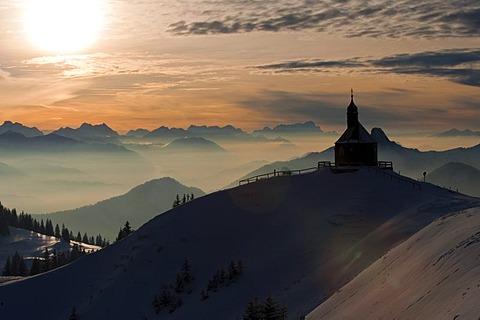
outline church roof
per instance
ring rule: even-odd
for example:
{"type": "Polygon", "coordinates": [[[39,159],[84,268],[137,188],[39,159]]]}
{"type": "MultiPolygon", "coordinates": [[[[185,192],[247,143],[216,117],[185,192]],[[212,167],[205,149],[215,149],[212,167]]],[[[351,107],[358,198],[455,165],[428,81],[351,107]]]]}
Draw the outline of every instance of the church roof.
{"type": "Polygon", "coordinates": [[[342,135],[335,143],[369,143],[376,142],[368,132],[363,126],[362,124],[358,122],[355,126],[348,128],[345,131],[342,135]]]}
{"type": "Polygon", "coordinates": [[[353,95],[352,93],[351,101],[348,107],[347,108],[347,113],[357,113],[358,115],[358,109],[353,100],[353,95]]]}

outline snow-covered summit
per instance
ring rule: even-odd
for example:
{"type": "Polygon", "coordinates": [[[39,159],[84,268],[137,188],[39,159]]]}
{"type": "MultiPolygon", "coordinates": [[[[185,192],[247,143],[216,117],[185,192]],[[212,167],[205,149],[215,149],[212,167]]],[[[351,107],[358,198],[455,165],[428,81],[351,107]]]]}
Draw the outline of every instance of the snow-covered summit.
{"type": "Polygon", "coordinates": [[[390,249],[440,216],[458,210],[480,205],[479,200],[423,183],[420,190],[416,182],[392,173],[384,173],[375,169],[362,169],[356,172],[336,174],[325,168],[306,175],[278,177],[214,193],[191,201],[153,219],[124,240],[58,270],[24,280],[0,286],[0,313],[2,320],[19,319],[67,319],[74,306],[80,319],[240,319],[247,303],[254,295],[262,299],[269,295],[287,306],[290,318],[297,319],[305,315],[390,249]],[[163,311],[156,315],[152,305],[154,296],[159,295],[166,286],[174,284],[185,259],[190,262],[195,279],[191,286],[191,293],[173,293],[183,304],[173,312],[163,311]],[[201,294],[217,271],[227,267],[231,260],[243,262],[244,272],[233,284],[220,288],[206,299],[202,299],[201,294]],[[48,287],[54,292],[69,292],[63,295],[38,295],[36,289],[48,287]],[[29,300],[29,308],[22,307],[25,300],[29,300]]]}

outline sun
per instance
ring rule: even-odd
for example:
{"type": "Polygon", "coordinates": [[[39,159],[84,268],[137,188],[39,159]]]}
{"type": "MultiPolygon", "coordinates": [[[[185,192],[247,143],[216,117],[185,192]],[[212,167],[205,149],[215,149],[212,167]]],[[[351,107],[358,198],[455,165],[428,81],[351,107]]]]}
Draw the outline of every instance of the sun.
{"type": "Polygon", "coordinates": [[[29,0],[27,3],[25,19],[26,31],[31,41],[40,49],[48,52],[61,53],[72,53],[84,50],[90,46],[98,39],[103,21],[103,9],[101,0],[29,0]]]}

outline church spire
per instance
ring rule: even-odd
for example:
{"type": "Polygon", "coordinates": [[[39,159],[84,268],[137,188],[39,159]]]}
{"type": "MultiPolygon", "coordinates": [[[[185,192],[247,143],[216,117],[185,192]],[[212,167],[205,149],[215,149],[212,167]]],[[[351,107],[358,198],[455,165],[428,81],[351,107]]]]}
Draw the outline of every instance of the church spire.
{"type": "Polygon", "coordinates": [[[353,87],[351,90],[351,101],[348,107],[347,108],[347,128],[356,127],[358,124],[358,109],[353,100],[353,87]]]}

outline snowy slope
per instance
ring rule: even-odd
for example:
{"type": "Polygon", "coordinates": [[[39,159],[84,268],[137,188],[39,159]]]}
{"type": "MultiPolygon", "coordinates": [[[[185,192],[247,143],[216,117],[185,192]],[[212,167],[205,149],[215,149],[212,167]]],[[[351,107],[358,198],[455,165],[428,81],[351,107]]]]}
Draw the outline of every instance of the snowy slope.
{"type": "Polygon", "coordinates": [[[438,219],[403,243],[389,252],[359,275],[306,317],[311,320],[330,319],[477,319],[480,314],[480,265],[479,261],[480,237],[480,208],[478,207],[438,219]]]}
{"type": "Polygon", "coordinates": [[[409,183],[399,182],[396,178],[365,169],[356,172],[335,174],[326,168],[312,173],[299,176],[283,176],[207,195],[158,216],[122,241],[55,271],[28,279],[0,286],[0,319],[67,319],[74,305],[80,319],[239,319],[248,301],[256,294],[262,299],[269,294],[288,306],[290,318],[297,319],[313,310],[316,306],[391,248],[443,214],[466,208],[480,205],[479,200],[471,198],[426,184],[420,190],[409,183]],[[180,294],[183,305],[172,313],[164,312],[156,316],[151,305],[153,296],[160,293],[162,285],[174,283],[185,258],[190,261],[195,278],[191,294],[180,294]],[[199,295],[217,270],[227,267],[232,259],[242,259],[245,270],[235,284],[221,289],[203,302],[199,295]],[[69,292],[63,295],[38,295],[37,289],[48,287],[54,292],[69,292]],[[29,308],[23,308],[24,301],[29,301],[29,308]]]}
{"type": "Polygon", "coordinates": [[[17,250],[27,261],[32,259],[35,257],[41,257],[47,247],[50,252],[53,248],[58,252],[67,252],[75,244],[79,244],[81,248],[85,249],[88,252],[101,249],[100,247],[72,241],[69,243],[63,240],[53,237],[37,233],[32,231],[10,227],[10,235],[0,237],[0,274],[4,266],[8,256],[12,256],[17,250]]]}
{"type": "Polygon", "coordinates": [[[133,228],[136,229],[155,216],[171,208],[177,194],[181,197],[184,194],[193,194],[197,197],[204,195],[203,191],[194,187],[188,187],[169,177],[163,177],[163,178],[151,180],[135,187],[125,194],[101,201],[95,204],[71,210],[62,211],[45,215],[37,216],[46,219],[51,219],[53,223],[64,224],[76,230],[80,230],[91,235],[95,235],[100,234],[110,240],[114,240],[118,234],[119,230],[127,220],[133,228]]]}

